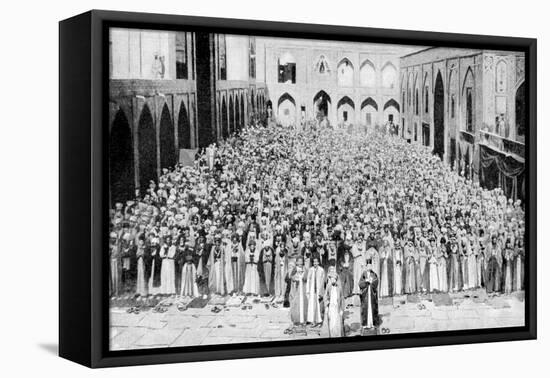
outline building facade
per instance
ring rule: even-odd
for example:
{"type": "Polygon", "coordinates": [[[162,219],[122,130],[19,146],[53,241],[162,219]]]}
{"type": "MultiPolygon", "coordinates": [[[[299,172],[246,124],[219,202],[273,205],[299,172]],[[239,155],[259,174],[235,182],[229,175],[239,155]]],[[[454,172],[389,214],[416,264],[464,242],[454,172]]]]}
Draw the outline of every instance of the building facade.
{"type": "Polygon", "coordinates": [[[110,33],[109,148],[111,203],[134,198],[138,189],[142,194],[151,181],[157,181],[163,169],[172,167],[185,156],[193,156],[196,150],[217,142],[253,123],[277,122],[285,126],[300,126],[308,122],[326,121],[330,125],[356,125],[371,128],[391,121],[399,126],[399,134],[405,139],[428,146],[457,171],[489,188],[502,187],[509,198],[524,198],[525,186],[524,160],[525,118],[524,55],[511,52],[442,48],[423,48],[336,41],[319,41],[206,33],[124,29],[112,29],[110,33]]]}
{"type": "Polygon", "coordinates": [[[317,120],[324,117],[333,125],[346,123],[373,127],[385,123],[390,119],[398,124],[400,111],[398,74],[399,70],[399,56],[413,48],[337,41],[317,41],[293,39],[263,38],[261,42],[265,56],[265,80],[269,90],[273,114],[282,125],[299,125],[308,120],[317,120]]]}
{"type": "Polygon", "coordinates": [[[173,167],[182,155],[207,146],[239,130],[247,124],[266,117],[267,92],[264,77],[256,73],[265,71],[258,68],[255,37],[246,36],[230,36],[209,33],[175,32],[129,29],[111,29],[110,36],[109,134],[109,150],[111,202],[117,202],[136,197],[136,189],[142,193],[149,185],[150,180],[156,181],[164,168],[173,167]]]}
{"type": "Polygon", "coordinates": [[[525,199],[525,124],[525,56],[521,53],[498,51],[443,48],[429,48],[403,56],[400,60],[400,97],[402,105],[401,126],[400,135],[414,143],[420,143],[429,147],[458,172],[488,188],[501,187],[509,198],[525,199]]]}

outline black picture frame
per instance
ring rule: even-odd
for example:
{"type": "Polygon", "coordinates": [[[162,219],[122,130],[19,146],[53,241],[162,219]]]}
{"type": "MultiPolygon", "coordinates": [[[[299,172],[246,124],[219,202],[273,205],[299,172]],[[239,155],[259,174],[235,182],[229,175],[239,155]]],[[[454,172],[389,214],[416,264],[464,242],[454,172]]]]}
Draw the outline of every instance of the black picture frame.
{"type": "Polygon", "coordinates": [[[59,356],[90,367],[103,367],[244,358],[398,348],[535,339],[537,334],[536,241],[536,145],[537,43],[536,39],[320,25],[245,20],[93,10],[60,22],[59,109],[60,200],[59,250],[59,356]],[[526,234],[525,327],[389,335],[336,339],[301,340],[124,351],[109,351],[108,298],[105,294],[108,259],[104,258],[107,242],[108,196],[107,155],[105,151],[108,141],[107,111],[108,91],[108,28],[112,26],[164,30],[207,30],[211,32],[401,44],[525,51],[527,92],[526,171],[526,234]]]}

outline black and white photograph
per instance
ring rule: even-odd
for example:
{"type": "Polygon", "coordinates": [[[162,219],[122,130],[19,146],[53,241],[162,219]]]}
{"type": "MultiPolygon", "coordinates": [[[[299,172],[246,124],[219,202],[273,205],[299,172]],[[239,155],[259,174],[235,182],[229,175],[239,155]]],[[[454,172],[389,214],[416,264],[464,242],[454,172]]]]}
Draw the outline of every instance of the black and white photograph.
{"type": "Polygon", "coordinates": [[[182,24],[180,30],[169,30],[111,27],[108,32],[108,239],[102,258],[108,261],[109,351],[286,341],[285,340],[362,337],[522,327],[526,326],[526,235],[527,167],[526,161],[527,109],[526,53],[520,51],[275,37],[188,30],[182,24]]]}
{"type": "Polygon", "coordinates": [[[262,378],[335,378],[354,375],[369,378],[412,378],[541,377],[550,345],[550,328],[544,324],[550,309],[545,290],[550,284],[547,229],[550,197],[545,194],[550,184],[550,129],[545,104],[550,97],[550,76],[547,72],[550,38],[543,4],[535,1],[415,0],[325,2],[234,0],[84,0],[52,3],[28,0],[5,3],[2,24],[2,132],[0,153],[3,171],[2,202],[2,377],[39,377],[54,372],[57,378],[171,377],[262,378]]]}

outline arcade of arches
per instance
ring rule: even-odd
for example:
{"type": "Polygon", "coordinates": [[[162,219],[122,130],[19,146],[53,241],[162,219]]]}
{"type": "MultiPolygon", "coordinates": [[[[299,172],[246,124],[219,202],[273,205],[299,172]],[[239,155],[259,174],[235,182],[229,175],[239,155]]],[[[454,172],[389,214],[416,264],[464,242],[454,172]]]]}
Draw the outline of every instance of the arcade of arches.
{"type": "Polygon", "coordinates": [[[400,97],[402,101],[401,124],[401,135],[411,143],[423,144],[465,178],[476,181],[486,188],[501,188],[506,196],[513,199],[525,199],[525,68],[525,59],[522,53],[479,50],[466,50],[462,56],[454,51],[442,48],[430,48],[402,57],[400,63],[400,97]]]}
{"type": "MultiPolygon", "coordinates": [[[[461,57],[448,55],[437,48],[428,49],[402,56],[379,56],[375,54],[342,54],[338,45],[320,55],[309,47],[303,55],[298,48],[264,45],[265,66],[260,69],[258,60],[253,60],[256,68],[237,71],[240,66],[231,60],[240,55],[231,53],[231,49],[244,45],[234,36],[221,39],[206,33],[198,33],[192,38],[197,61],[185,50],[191,64],[183,67],[189,74],[171,80],[169,69],[163,80],[148,78],[136,81],[128,77],[111,80],[111,99],[112,103],[109,144],[111,203],[133,198],[138,190],[142,193],[147,189],[151,180],[156,181],[164,168],[170,168],[182,159],[182,154],[193,157],[196,150],[226,138],[251,124],[268,124],[274,122],[289,127],[299,127],[307,122],[315,122],[333,127],[348,125],[370,128],[390,124],[398,135],[412,143],[422,144],[465,176],[478,181],[483,185],[504,187],[508,197],[524,198],[525,83],[520,68],[524,59],[516,53],[479,52],[461,57]],[[304,74],[305,59],[316,63],[304,74]],[[483,102],[484,96],[493,100],[483,102]],[[214,50],[220,54],[210,54],[214,50]]],[[[262,46],[255,46],[256,55],[262,46]]]]}

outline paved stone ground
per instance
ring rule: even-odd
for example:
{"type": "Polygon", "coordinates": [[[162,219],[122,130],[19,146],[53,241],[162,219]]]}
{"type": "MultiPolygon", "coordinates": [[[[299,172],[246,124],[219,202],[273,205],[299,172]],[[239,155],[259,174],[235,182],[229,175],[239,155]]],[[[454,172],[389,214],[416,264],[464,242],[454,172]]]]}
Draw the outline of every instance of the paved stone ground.
{"type": "MultiPolygon", "coordinates": [[[[255,300],[249,297],[225,298],[211,298],[204,308],[186,308],[185,304],[190,301],[180,298],[169,298],[163,302],[166,312],[156,312],[152,309],[143,308],[139,313],[127,313],[128,307],[112,307],[110,313],[111,326],[110,333],[111,350],[115,350],[152,348],[283,340],[326,337],[320,328],[305,327],[297,328],[291,327],[288,309],[281,306],[274,307],[268,299],[255,300]],[[284,330],[292,329],[292,333],[286,335],[284,330]],[[221,309],[218,313],[211,312],[214,308],[221,309]],[[242,309],[249,305],[252,309],[242,309]]],[[[482,290],[452,294],[416,295],[381,299],[379,305],[382,324],[379,328],[363,334],[387,334],[501,327],[524,326],[525,297],[522,292],[509,295],[489,296],[482,290]]],[[[348,299],[345,314],[346,336],[357,336],[361,334],[359,307],[353,306],[353,300],[348,299]]]]}

